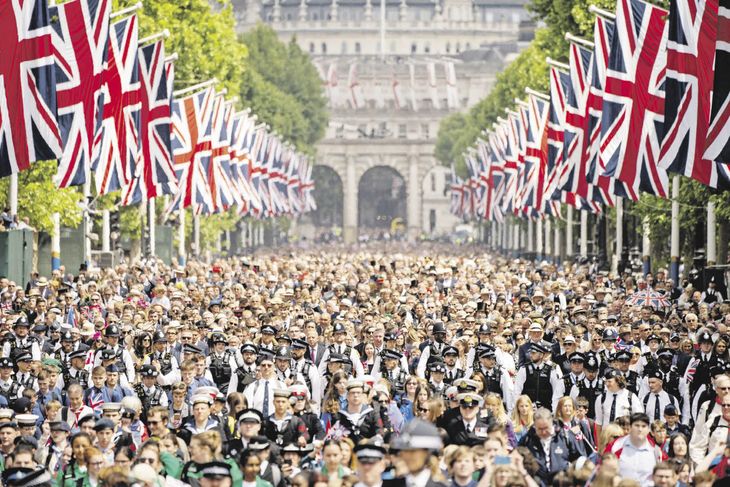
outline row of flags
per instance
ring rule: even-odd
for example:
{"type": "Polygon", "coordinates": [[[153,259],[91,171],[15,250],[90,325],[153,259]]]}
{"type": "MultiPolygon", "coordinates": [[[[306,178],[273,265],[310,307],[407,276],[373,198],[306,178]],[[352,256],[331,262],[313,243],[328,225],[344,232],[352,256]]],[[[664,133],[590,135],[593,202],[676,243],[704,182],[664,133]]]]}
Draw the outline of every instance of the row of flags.
{"type": "Polygon", "coordinates": [[[138,38],[138,19],[133,10],[111,13],[112,0],[73,0],[49,7],[46,0],[8,0],[0,3],[0,26],[4,33],[0,46],[0,154],[0,177],[28,169],[35,160],[58,159],[57,186],[62,188],[93,183],[99,195],[121,190],[123,206],[170,194],[172,202],[167,211],[188,207],[200,215],[235,209],[239,214],[263,217],[303,213],[317,208],[313,198],[312,165],[307,157],[269,131],[248,111],[235,111],[234,101],[228,101],[208,83],[180,99],[173,94],[175,56],[166,57],[162,35],[138,38]]]}
{"type": "Polygon", "coordinates": [[[566,36],[570,42],[568,65],[549,60],[549,95],[527,89],[527,100],[521,100],[478,139],[476,145],[464,154],[469,176],[463,180],[452,171],[451,212],[463,218],[502,221],[506,213],[534,219],[550,215],[559,217],[560,202],[597,213],[614,204],[616,197],[638,200],[641,192],[668,198],[668,172],[678,173],[720,190],[730,188],[730,71],[724,67],[730,62],[730,0],[671,0],[669,12],[643,0],[618,0],[615,14],[595,9],[593,41],[566,36]]]}
{"type": "Polygon", "coordinates": [[[414,111],[419,111],[419,99],[429,99],[433,109],[458,109],[460,105],[454,61],[447,60],[442,62],[430,61],[421,66],[411,63],[407,64],[408,72],[408,82],[406,87],[402,86],[401,79],[398,66],[394,66],[390,79],[375,76],[374,85],[368,85],[367,90],[362,86],[360,72],[361,64],[354,62],[348,63],[346,84],[341,83],[338,76],[338,66],[336,62],[329,63],[326,70],[321,64],[315,63],[332,106],[345,105],[352,109],[367,108],[366,90],[370,97],[374,97],[377,107],[382,109],[386,104],[386,100],[392,100],[394,106],[397,110],[406,109],[414,111]],[[419,67],[425,67],[426,85],[428,89],[427,96],[423,97],[417,93],[422,90],[419,86],[418,71],[419,67]],[[440,82],[438,71],[442,71],[444,84],[440,82]],[[340,95],[345,94],[344,100],[340,95]]]}

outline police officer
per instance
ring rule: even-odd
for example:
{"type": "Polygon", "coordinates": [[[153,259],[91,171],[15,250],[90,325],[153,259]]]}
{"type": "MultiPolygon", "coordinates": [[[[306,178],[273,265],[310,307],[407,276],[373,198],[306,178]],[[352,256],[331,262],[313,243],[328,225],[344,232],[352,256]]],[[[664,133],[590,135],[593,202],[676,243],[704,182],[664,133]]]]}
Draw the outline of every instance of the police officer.
{"type": "Polygon", "coordinates": [[[585,355],[580,352],[575,352],[569,356],[570,371],[563,376],[564,385],[564,389],[566,392],[570,392],[573,386],[585,377],[583,372],[585,359],[585,355]]]}
{"type": "Polygon", "coordinates": [[[243,364],[235,370],[229,385],[228,393],[235,392],[243,392],[247,386],[256,380],[256,363],[258,351],[258,347],[249,341],[241,346],[241,352],[243,360],[243,364]]]}
{"type": "Polygon", "coordinates": [[[85,368],[88,352],[81,350],[76,350],[69,355],[71,367],[63,373],[64,388],[67,388],[71,384],[76,383],[80,385],[83,390],[87,388],[89,381],[89,372],[85,368]]]}
{"type": "Polygon", "coordinates": [[[443,350],[442,354],[446,371],[444,381],[449,387],[458,379],[464,377],[465,373],[464,369],[460,365],[458,358],[459,353],[455,346],[448,345],[443,350]]]}
{"type": "Polygon", "coordinates": [[[489,424],[479,417],[479,412],[483,402],[482,397],[476,393],[464,393],[457,396],[459,403],[459,415],[451,421],[447,430],[449,436],[448,443],[458,445],[474,446],[482,444],[486,441],[489,424]]]}
{"type": "Polygon", "coordinates": [[[38,391],[38,385],[36,376],[32,373],[31,363],[32,357],[31,352],[24,350],[22,351],[18,350],[15,360],[17,364],[18,369],[15,375],[15,381],[19,384],[23,386],[23,388],[29,388],[38,391]]]}
{"type": "Polygon", "coordinates": [[[584,377],[574,384],[569,393],[572,398],[577,400],[578,397],[585,397],[588,401],[588,411],[587,416],[592,419],[595,419],[595,400],[604,392],[605,386],[604,381],[599,374],[599,365],[595,355],[588,352],[585,356],[584,371],[583,373],[584,377]]]}
{"type": "Polygon", "coordinates": [[[633,370],[629,370],[631,355],[630,351],[626,350],[619,350],[613,356],[618,370],[621,372],[625,379],[627,389],[633,393],[638,395],[639,387],[639,374],[633,370]]]}
{"type": "Polygon", "coordinates": [[[167,407],[168,403],[167,396],[160,386],[156,385],[156,381],[159,374],[157,370],[152,365],[143,365],[140,370],[140,374],[142,378],[142,382],[135,387],[135,391],[141,402],[145,411],[157,406],[167,407]]]}
{"type": "Polygon", "coordinates": [[[223,394],[227,394],[233,373],[237,368],[234,354],[232,350],[226,348],[227,343],[227,339],[223,333],[219,332],[214,332],[211,337],[212,348],[211,353],[205,360],[212,376],[214,382],[218,388],[223,394]]]}
{"type": "Polygon", "coordinates": [[[318,370],[323,376],[327,370],[327,363],[331,355],[336,354],[342,355],[348,360],[344,365],[344,369],[347,374],[356,377],[362,377],[364,374],[364,369],[360,359],[359,353],[352,347],[345,343],[347,330],[342,323],[338,322],[334,324],[332,338],[334,343],[328,346],[324,352],[318,370]]]}
{"type": "Polygon", "coordinates": [[[496,356],[496,352],[493,347],[489,346],[480,353],[480,369],[477,371],[484,376],[486,384],[487,391],[495,393],[499,395],[503,398],[507,410],[511,411],[514,406],[515,399],[513,382],[507,371],[497,364],[496,356]]]}
{"type": "Polygon", "coordinates": [[[531,343],[529,354],[530,363],[522,366],[518,371],[515,382],[515,396],[518,397],[523,394],[527,394],[537,407],[547,407],[554,411],[557,406],[557,402],[564,394],[564,385],[560,368],[553,364],[544,361],[545,355],[551,349],[542,341],[531,343]]]}
{"type": "MultiPolygon", "coordinates": [[[[129,352],[119,343],[120,333],[119,327],[115,324],[111,324],[105,329],[104,334],[107,348],[112,350],[115,354],[116,364],[119,369],[120,376],[125,375],[128,383],[132,385],[135,381],[135,369],[133,360],[129,352]]],[[[95,366],[102,365],[101,356],[98,350],[95,357],[95,366]]]]}
{"type": "Polygon", "coordinates": [[[379,370],[374,370],[373,376],[377,377],[379,376],[389,381],[396,392],[396,394],[402,394],[405,389],[405,384],[409,376],[408,372],[400,367],[400,362],[403,354],[395,350],[386,349],[381,354],[381,364],[379,370]]]}
{"type": "Polygon", "coordinates": [[[319,373],[317,368],[311,360],[306,357],[306,352],[308,348],[308,344],[302,339],[296,338],[292,340],[290,348],[292,359],[291,365],[292,375],[300,374],[303,378],[306,386],[310,392],[310,396],[318,406],[324,391],[321,388],[321,382],[319,373]]]}
{"type": "Polygon", "coordinates": [[[168,340],[164,332],[158,331],[153,334],[153,352],[149,358],[145,362],[154,366],[162,376],[166,378],[167,383],[171,382],[176,377],[179,370],[179,364],[173,353],[172,349],[168,345],[168,340]]]}
{"type": "Polygon", "coordinates": [[[67,330],[62,332],[60,339],[60,347],[55,351],[53,357],[61,363],[64,370],[70,368],[70,359],[69,355],[74,351],[74,340],[73,336],[70,331],[67,330]]]}
{"type": "Polygon", "coordinates": [[[416,369],[416,373],[419,377],[426,378],[427,365],[438,357],[442,357],[442,353],[446,346],[445,342],[446,338],[446,329],[444,323],[440,322],[435,322],[432,328],[432,332],[433,340],[429,340],[422,352],[416,369]]]}
{"type": "Polygon", "coordinates": [[[446,370],[444,363],[441,361],[433,361],[428,365],[429,377],[429,386],[433,395],[437,397],[443,396],[448,386],[444,381],[446,370]]]}
{"type": "Polygon", "coordinates": [[[41,354],[40,343],[36,336],[30,334],[30,325],[27,318],[22,314],[13,324],[13,333],[3,346],[3,356],[13,358],[13,360],[19,351],[26,351],[31,353],[32,360],[37,361],[41,361],[41,354]]]}
{"type": "Polygon", "coordinates": [[[5,357],[0,359],[0,396],[3,396],[6,400],[6,405],[21,396],[24,387],[16,382],[13,377],[13,362],[9,357],[5,357]]]}

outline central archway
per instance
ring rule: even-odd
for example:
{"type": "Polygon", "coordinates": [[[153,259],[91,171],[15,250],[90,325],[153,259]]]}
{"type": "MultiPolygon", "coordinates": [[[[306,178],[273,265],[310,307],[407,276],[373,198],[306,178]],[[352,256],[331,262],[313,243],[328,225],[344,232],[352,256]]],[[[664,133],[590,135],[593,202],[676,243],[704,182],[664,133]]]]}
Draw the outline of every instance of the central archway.
{"type": "Polygon", "coordinates": [[[393,168],[386,166],[376,166],[367,170],[360,179],[358,186],[358,225],[360,234],[369,235],[375,237],[390,231],[392,227],[407,228],[406,214],[407,216],[406,184],[402,175],[393,168]]]}

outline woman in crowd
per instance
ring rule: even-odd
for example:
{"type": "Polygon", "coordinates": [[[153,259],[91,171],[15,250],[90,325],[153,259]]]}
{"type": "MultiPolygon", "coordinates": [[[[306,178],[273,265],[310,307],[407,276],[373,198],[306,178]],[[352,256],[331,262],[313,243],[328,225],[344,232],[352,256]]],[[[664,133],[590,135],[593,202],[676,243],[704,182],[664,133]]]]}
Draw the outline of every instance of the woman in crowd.
{"type": "Polygon", "coordinates": [[[514,430],[513,424],[506,412],[504,404],[501,397],[497,394],[489,393],[486,397],[484,403],[485,407],[490,413],[492,420],[498,424],[503,425],[507,434],[508,446],[510,450],[514,449],[517,445],[517,439],[514,430]]]}
{"type": "Polygon", "coordinates": [[[522,437],[524,437],[532,426],[533,422],[534,406],[528,395],[522,395],[517,398],[512,414],[512,422],[516,441],[520,441],[522,437]]]}
{"type": "Polygon", "coordinates": [[[415,417],[412,406],[415,401],[416,393],[419,383],[417,376],[411,375],[406,381],[404,387],[404,392],[400,397],[400,410],[403,416],[405,422],[409,422],[414,417],[415,417]]]}
{"type": "Polygon", "coordinates": [[[583,442],[585,451],[589,453],[595,449],[595,441],[592,435],[592,431],[587,421],[578,420],[575,416],[576,411],[575,406],[575,400],[569,396],[565,396],[558,400],[555,416],[558,426],[564,430],[569,430],[573,432],[578,440],[583,442]]]}
{"type": "Polygon", "coordinates": [[[78,433],[71,438],[71,448],[72,454],[69,462],[62,466],[57,478],[57,485],[60,487],[76,487],[78,481],[86,476],[85,474],[88,469],[85,454],[86,450],[92,447],[92,439],[87,433],[78,433]]]}

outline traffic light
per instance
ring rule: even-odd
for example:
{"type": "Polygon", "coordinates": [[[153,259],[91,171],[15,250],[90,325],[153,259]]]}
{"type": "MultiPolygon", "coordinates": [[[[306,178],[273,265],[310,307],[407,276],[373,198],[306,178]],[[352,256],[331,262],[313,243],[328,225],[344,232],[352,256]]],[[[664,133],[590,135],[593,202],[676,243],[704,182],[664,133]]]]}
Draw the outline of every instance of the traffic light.
{"type": "Polygon", "coordinates": [[[119,210],[114,210],[110,212],[110,241],[114,242],[118,241],[121,235],[121,231],[120,212],[119,210]]]}

